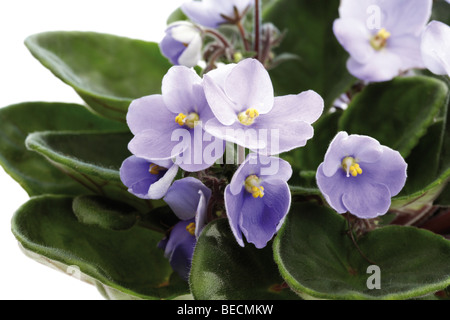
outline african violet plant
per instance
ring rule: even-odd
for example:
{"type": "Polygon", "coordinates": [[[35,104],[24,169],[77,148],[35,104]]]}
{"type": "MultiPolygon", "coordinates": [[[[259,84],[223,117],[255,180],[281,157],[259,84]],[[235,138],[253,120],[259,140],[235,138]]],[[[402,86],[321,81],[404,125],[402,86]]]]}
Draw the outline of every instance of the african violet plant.
{"type": "Polygon", "coordinates": [[[87,106],[63,103],[26,102],[0,109],[0,162],[8,173],[29,193],[31,199],[16,211],[11,228],[27,255],[66,271],[70,267],[78,267],[84,280],[95,285],[106,298],[170,299],[190,295],[196,299],[446,299],[450,282],[450,139],[448,106],[450,94],[450,5],[444,1],[418,0],[271,0],[188,1],[169,18],[165,37],[159,44],[89,32],[47,32],[26,38],[26,46],[39,61],[81,96],[87,106]]]}

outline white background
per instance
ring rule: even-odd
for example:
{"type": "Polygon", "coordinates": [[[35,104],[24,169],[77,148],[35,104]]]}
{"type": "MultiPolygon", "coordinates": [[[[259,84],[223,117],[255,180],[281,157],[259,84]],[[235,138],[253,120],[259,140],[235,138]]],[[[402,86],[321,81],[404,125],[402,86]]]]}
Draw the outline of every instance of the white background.
{"type": "MultiPolygon", "coordinates": [[[[25,38],[33,34],[48,31],[68,30],[79,31],[93,31],[113,34],[143,40],[159,42],[163,37],[167,18],[184,0],[63,0],[1,0],[0,5],[0,107],[22,102],[33,101],[68,102],[83,103],[72,89],[56,78],[36,60],[31,55],[23,44],[25,38]]],[[[82,282],[66,274],[42,265],[27,257],[23,254],[10,230],[10,220],[15,210],[28,199],[28,194],[0,168],[0,300],[85,300],[103,299],[95,287],[82,282]]]]}

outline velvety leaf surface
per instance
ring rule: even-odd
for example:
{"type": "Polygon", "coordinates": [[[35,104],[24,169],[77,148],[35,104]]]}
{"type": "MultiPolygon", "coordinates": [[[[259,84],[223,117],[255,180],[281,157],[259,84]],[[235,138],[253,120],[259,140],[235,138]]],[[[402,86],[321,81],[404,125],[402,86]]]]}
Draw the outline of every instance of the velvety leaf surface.
{"type": "Polygon", "coordinates": [[[271,76],[277,95],[294,94],[311,89],[317,92],[324,98],[326,108],[331,107],[332,103],[339,95],[347,90],[355,80],[348,72],[346,66],[348,55],[336,40],[332,30],[332,25],[338,14],[339,0],[295,0],[280,0],[272,2],[265,11],[263,18],[265,22],[271,22],[281,31],[288,31],[281,45],[276,50],[276,54],[287,53],[298,55],[300,59],[284,62],[269,72],[271,76]]]}
{"type": "Polygon", "coordinates": [[[8,174],[20,184],[30,196],[49,193],[58,194],[78,194],[90,191],[56,168],[40,155],[28,150],[25,145],[25,140],[29,133],[40,131],[56,131],[67,130],[78,131],[85,130],[106,131],[117,130],[128,131],[125,125],[96,116],[80,105],[63,103],[29,102],[9,106],[0,109],[0,163],[8,174]]]}
{"type": "MultiPolygon", "coordinates": [[[[408,177],[405,186],[401,192],[393,201],[392,208],[403,211],[415,211],[419,210],[425,205],[429,205],[438,197],[440,198],[439,202],[446,203],[441,201],[449,196],[445,188],[450,178],[450,115],[448,111],[450,100],[450,90],[449,91],[446,102],[440,109],[438,114],[434,117],[433,122],[428,128],[425,135],[422,137],[417,145],[406,159],[408,166],[408,177]]],[[[450,81],[442,77],[437,78],[444,80],[448,87],[450,88],[450,81]]]]}
{"type": "Polygon", "coordinates": [[[243,248],[238,245],[233,235],[226,219],[219,219],[207,225],[200,236],[195,250],[191,269],[190,280],[191,291],[195,299],[208,300],[220,300],[224,299],[243,300],[278,299],[299,299],[289,288],[282,288],[283,281],[273,260],[271,245],[263,249],[257,249],[249,243],[243,248]]]}
{"type": "Polygon", "coordinates": [[[78,221],[84,224],[98,226],[107,229],[116,230],[116,231],[129,229],[136,224],[139,215],[134,208],[123,203],[100,196],[96,195],[85,195],[74,198],[73,202],[72,209],[78,221]]]}
{"type": "Polygon", "coordinates": [[[96,112],[109,118],[124,121],[130,102],[134,99],[161,92],[161,80],[171,65],[166,58],[161,55],[158,44],[111,35],[91,32],[76,32],[58,31],[36,34],[27,38],[25,44],[34,56],[38,60],[56,76],[75,90],[86,102],[96,112]]]}
{"type": "Polygon", "coordinates": [[[127,146],[132,137],[131,133],[116,133],[112,132],[106,133],[86,132],[82,133],[66,132],[38,132],[29,135],[26,141],[27,147],[45,156],[57,166],[78,182],[88,188],[93,193],[106,196],[112,199],[118,199],[131,205],[142,212],[148,211],[153,207],[152,202],[140,199],[129,193],[121,181],[119,170],[123,161],[130,155],[127,146]]]}
{"type": "Polygon", "coordinates": [[[376,139],[382,144],[390,147],[400,152],[405,158],[417,144],[420,138],[425,134],[428,127],[432,124],[434,119],[445,105],[448,92],[446,84],[436,79],[429,77],[408,77],[406,78],[397,78],[388,82],[370,84],[360,93],[354,97],[348,108],[340,119],[339,130],[346,131],[350,134],[361,134],[370,136],[376,139]]]}
{"type": "Polygon", "coordinates": [[[136,226],[124,231],[114,231],[78,221],[72,210],[73,198],[60,196],[41,196],[32,199],[21,207],[15,214],[12,221],[12,231],[22,246],[28,251],[33,253],[32,257],[40,261],[44,260],[68,273],[70,268],[82,273],[82,278],[86,277],[101,290],[104,295],[110,298],[119,298],[168,299],[189,293],[187,283],[174,274],[162,250],[157,247],[158,242],[162,239],[163,234],[136,226]]]}
{"type": "Polygon", "coordinates": [[[372,263],[368,262],[359,252],[347,233],[347,223],[344,217],[325,207],[320,207],[312,203],[298,203],[293,206],[282,228],[274,241],[274,256],[283,276],[292,289],[302,294],[325,299],[404,299],[422,296],[443,289],[450,284],[450,241],[430,232],[411,227],[391,226],[382,227],[368,233],[357,240],[359,248],[372,263]],[[380,289],[369,289],[367,284],[374,272],[368,272],[368,267],[373,263],[380,268],[380,289]]]}

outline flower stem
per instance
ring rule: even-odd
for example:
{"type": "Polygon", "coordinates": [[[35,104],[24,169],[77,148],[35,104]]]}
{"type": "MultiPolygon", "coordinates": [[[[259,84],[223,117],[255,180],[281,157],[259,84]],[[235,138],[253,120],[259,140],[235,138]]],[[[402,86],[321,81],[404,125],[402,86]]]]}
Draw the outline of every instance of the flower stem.
{"type": "Polygon", "coordinates": [[[256,53],[256,59],[258,59],[261,63],[261,10],[261,1],[259,0],[255,0],[254,22],[254,50],[256,53]]]}
{"type": "Polygon", "coordinates": [[[236,25],[238,28],[240,35],[242,39],[245,51],[250,51],[250,46],[247,40],[244,28],[240,19],[236,24],[236,25]]]}
{"type": "Polygon", "coordinates": [[[211,35],[217,39],[223,44],[224,48],[230,48],[232,47],[230,43],[228,42],[224,36],[215,30],[211,29],[205,29],[205,33],[211,35]]]}
{"type": "Polygon", "coordinates": [[[362,251],[356,241],[354,237],[353,230],[352,231],[353,227],[352,224],[350,220],[350,215],[348,211],[345,216],[346,216],[347,221],[348,225],[348,233],[353,243],[360,254],[368,263],[372,265],[376,265],[376,263],[375,263],[366,257],[366,256],[362,251]]]}

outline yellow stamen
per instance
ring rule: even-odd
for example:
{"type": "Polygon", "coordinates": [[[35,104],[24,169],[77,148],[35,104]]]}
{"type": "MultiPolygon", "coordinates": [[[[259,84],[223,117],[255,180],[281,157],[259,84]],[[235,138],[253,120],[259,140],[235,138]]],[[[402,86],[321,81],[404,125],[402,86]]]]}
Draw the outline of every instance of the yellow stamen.
{"type": "Polygon", "coordinates": [[[390,32],[383,28],[377,34],[371,38],[370,43],[373,48],[378,51],[384,48],[387,44],[387,40],[390,38],[391,34],[390,32]]]}
{"type": "Polygon", "coordinates": [[[184,120],[185,122],[186,115],[185,115],[182,113],[181,113],[175,118],[175,122],[179,124],[181,126],[185,125],[184,124],[184,120]]]}
{"type": "Polygon", "coordinates": [[[264,195],[264,187],[260,185],[261,181],[256,175],[249,175],[246,180],[244,184],[245,188],[248,192],[252,194],[253,198],[262,198],[264,195]]]}
{"type": "Polygon", "coordinates": [[[254,123],[254,119],[258,117],[259,116],[259,112],[255,109],[254,108],[250,108],[243,112],[239,113],[238,116],[238,120],[239,120],[241,124],[248,126],[254,123]]]}
{"type": "Polygon", "coordinates": [[[186,230],[193,236],[195,235],[195,228],[196,226],[194,222],[190,223],[190,224],[186,226],[186,230]]]}
{"type": "Polygon", "coordinates": [[[158,175],[161,170],[165,170],[166,169],[155,164],[151,163],[149,167],[149,173],[153,174],[154,175],[158,175]]]}
{"type": "Polygon", "coordinates": [[[347,174],[347,177],[350,177],[351,174],[353,177],[357,177],[357,176],[362,174],[363,172],[359,165],[353,157],[347,157],[343,159],[342,163],[342,167],[347,174]]]}
{"type": "Polygon", "coordinates": [[[190,128],[192,129],[193,128],[197,125],[200,119],[198,114],[194,112],[191,112],[193,113],[189,113],[186,117],[186,115],[182,113],[179,113],[175,118],[175,122],[181,126],[185,125],[190,128]]]}

